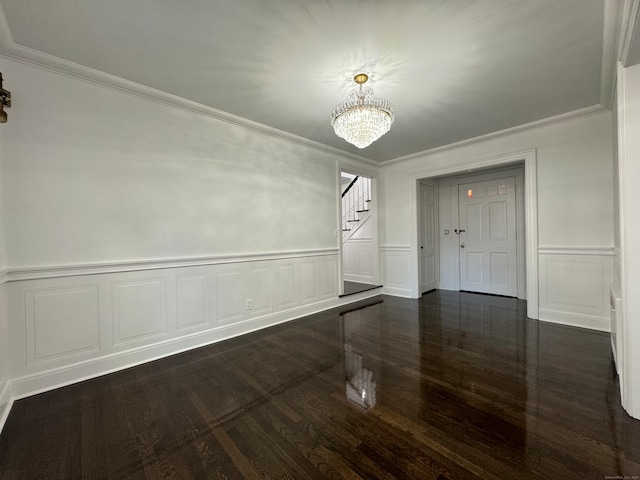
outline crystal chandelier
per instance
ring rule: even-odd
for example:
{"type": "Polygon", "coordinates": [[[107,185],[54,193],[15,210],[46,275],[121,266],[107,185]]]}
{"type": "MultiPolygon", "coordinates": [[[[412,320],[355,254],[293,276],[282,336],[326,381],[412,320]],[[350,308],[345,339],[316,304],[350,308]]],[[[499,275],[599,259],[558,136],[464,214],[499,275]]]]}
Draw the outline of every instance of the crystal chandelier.
{"type": "Polygon", "coordinates": [[[369,87],[362,87],[369,77],[365,74],[361,73],[354,77],[354,82],[359,85],[353,88],[346,99],[335,107],[331,116],[331,123],[337,135],[359,148],[365,148],[390,130],[391,125],[395,118],[393,107],[388,100],[373,95],[373,90],[369,87]]]}

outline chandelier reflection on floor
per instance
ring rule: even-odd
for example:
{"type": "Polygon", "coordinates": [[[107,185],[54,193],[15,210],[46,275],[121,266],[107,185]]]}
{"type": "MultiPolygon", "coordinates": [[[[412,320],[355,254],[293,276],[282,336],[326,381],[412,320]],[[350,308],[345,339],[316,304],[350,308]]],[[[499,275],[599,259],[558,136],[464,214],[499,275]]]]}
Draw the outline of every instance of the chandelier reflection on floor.
{"type": "Polygon", "coordinates": [[[366,147],[389,131],[395,117],[393,108],[388,100],[378,97],[374,97],[372,88],[362,86],[368,79],[367,74],[361,73],[353,77],[358,86],[353,88],[346,99],[335,107],[331,116],[331,123],[336,134],[350,143],[361,149],[366,147]]]}
{"type": "Polygon", "coordinates": [[[373,373],[362,366],[363,357],[353,352],[352,347],[349,343],[345,345],[346,394],[347,398],[358,406],[367,410],[375,406],[376,402],[376,383],[373,379],[373,373]]]}

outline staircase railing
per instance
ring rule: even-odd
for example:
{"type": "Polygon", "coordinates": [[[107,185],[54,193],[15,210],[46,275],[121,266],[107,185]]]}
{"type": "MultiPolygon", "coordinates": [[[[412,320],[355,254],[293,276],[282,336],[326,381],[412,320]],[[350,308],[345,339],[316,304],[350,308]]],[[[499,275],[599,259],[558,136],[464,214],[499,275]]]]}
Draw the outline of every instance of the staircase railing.
{"type": "Polygon", "coordinates": [[[364,177],[356,176],[342,194],[342,219],[343,239],[348,237],[350,231],[354,230],[358,223],[369,210],[369,204],[371,201],[371,179],[364,177]]]}

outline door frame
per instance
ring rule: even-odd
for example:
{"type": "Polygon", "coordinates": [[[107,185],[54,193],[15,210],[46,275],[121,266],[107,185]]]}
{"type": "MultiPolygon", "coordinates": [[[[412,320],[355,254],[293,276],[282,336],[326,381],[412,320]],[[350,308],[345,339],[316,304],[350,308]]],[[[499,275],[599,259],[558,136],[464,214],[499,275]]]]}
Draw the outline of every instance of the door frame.
{"type": "Polygon", "coordinates": [[[436,165],[428,167],[410,174],[410,197],[411,257],[410,282],[412,298],[420,298],[419,271],[419,183],[420,179],[447,175],[468,173],[473,175],[473,170],[482,168],[503,166],[517,162],[524,162],[524,206],[525,228],[525,252],[527,316],[533,319],[537,319],[539,315],[539,289],[538,280],[539,274],[538,259],[537,158],[535,148],[523,151],[451,165],[436,165]]]}
{"type": "MultiPolygon", "coordinates": [[[[372,274],[374,284],[379,286],[381,277],[380,240],[380,227],[378,213],[379,204],[378,199],[378,181],[377,183],[378,172],[373,170],[368,170],[364,168],[355,168],[348,164],[344,164],[340,162],[336,162],[336,198],[340,199],[342,194],[340,181],[342,172],[348,173],[354,175],[366,177],[371,180],[371,201],[370,208],[372,209],[370,221],[372,222],[372,274]]],[[[336,208],[337,212],[337,223],[335,234],[338,252],[338,295],[344,295],[344,252],[342,232],[342,202],[338,199],[336,208]]]]}

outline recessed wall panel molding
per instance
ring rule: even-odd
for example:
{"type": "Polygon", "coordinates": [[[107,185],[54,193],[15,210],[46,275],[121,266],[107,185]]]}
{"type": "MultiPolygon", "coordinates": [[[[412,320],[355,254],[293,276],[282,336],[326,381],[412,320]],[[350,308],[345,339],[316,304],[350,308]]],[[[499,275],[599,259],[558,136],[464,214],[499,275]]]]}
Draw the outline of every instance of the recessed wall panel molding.
{"type": "Polygon", "coordinates": [[[291,264],[286,264],[277,266],[277,289],[278,307],[281,308],[292,307],[296,305],[296,288],[295,269],[295,265],[291,264]]]}
{"type": "Polygon", "coordinates": [[[346,241],[343,246],[343,273],[347,275],[357,272],[357,262],[358,258],[357,253],[357,244],[353,242],[346,241]]]}
{"type": "Polygon", "coordinates": [[[114,329],[114,346],[151,337],[167,334],[167,311],[166,282],[164,278],[153,279],[118,283],[112,284],[113,319],[114,329]]]}
{"type": "Polygon", "coordinates": [[[249,295],[251,302],[253,315],[265,313],[273,309],[272,280],[272,268],[273,262],[269,262],[269,267],[251,268],[249,272],[250,279],[249,282],[249,295]]]}
{"type": "Polygon", "coordinates": [[[25,292],[26,321],[27,363],[29,365],[92,352],[99,351],[99,326],[98,285],[84,285],[76,287],[34,290],[25,292]]]}
{"type": "Polygon", "coordinates": [[[317,262],[306,262],[301,264],[302,288],[302,303],[309,303],[318,300],[318,269],[317,262]]]}
{"type": "Polygon", "coordinates": [[[243,319],[245,310],[244,305],[243,280],[243,273],[241,269],[218,273],[217,278],[217,299],[218,323],[224,324],[243,319]]]}
{"type": "Polygon", "coordinates": [[[383,292],[390,294],[410,298],[411,296],[411,279],[410,277],[412,269],[410,263],[411,250],[409,246],[383,246],[381,249],[383,259],[382,263],[383,267],[383,292]]]}
{"type": "Polygon", "coordinates": [[[209,293],[207,275],[198,275],[194,276],[178,276],[176,279],[176,313],[178,330],[180,330],[202,326],[207,324],[209,320],[208,291],[209,293]]]}
{"type": "Polygon", "coordinates": [[[368,283],[373,283],[373,257],[374,253],[373,246],[373,241],[370,239],[349,239],[344,243],[343,250],[343,269],[344,279],[350,281],[368,283]]]}
{"type": "Polygon", "coordinates": [[[338,295],[338,285],[337,262],[335,257],[326,257],[322,261],[322,294],[324,298],[330,297],[338,295]]]}
{"type": "Polygon", "coordinates": [[[609,255],[597,255],[557,254],[540,254],[540,320],[544,320],[606,331],[610,331],[610,318],[609,289],[613,279],[613,258],[609,255]]]}

